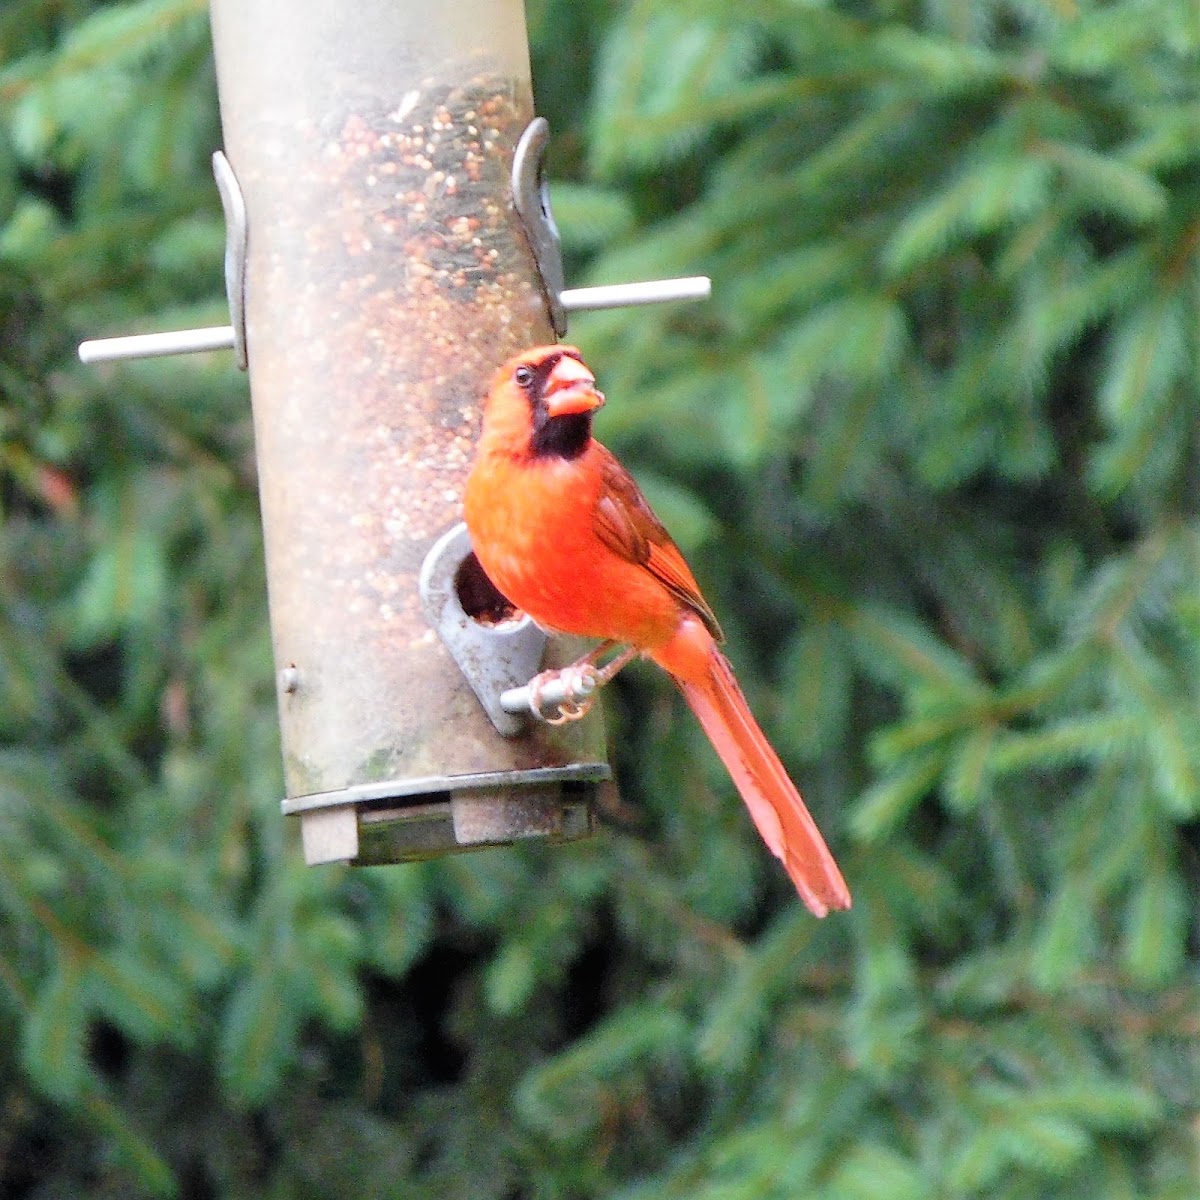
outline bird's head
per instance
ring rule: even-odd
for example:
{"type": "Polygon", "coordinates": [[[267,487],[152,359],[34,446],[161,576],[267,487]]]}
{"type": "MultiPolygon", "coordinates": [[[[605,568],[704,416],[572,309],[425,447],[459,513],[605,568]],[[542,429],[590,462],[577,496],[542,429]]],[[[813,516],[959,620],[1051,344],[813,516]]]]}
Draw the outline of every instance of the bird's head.
{"type": "Polygon", "coordinates": [[[520,442],[522,452],[538,457],[577,458],[590,443],[592,413],[604,403],[604,395],[595,388],[595,379],[575,347],[554,345],[533,348],[511,358],[498,372],[489,393],[484,415],[485,433],[504,436],[509,442],[520,442]]]}

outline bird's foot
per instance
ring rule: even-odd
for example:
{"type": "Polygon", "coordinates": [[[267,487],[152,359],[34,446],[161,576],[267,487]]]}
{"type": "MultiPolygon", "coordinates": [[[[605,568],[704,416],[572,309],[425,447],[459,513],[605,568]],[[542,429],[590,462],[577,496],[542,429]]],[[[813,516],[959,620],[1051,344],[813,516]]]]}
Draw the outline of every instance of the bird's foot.
{"type": "Polygon", "coordinates": [[[550,725],[560,725],[583,718],[590,711],[595,698],[594,694],[604,680],[601,671],[586,660],[563,668],[544,671],[528,682],[528,705],[534,716],[550,725]]]}

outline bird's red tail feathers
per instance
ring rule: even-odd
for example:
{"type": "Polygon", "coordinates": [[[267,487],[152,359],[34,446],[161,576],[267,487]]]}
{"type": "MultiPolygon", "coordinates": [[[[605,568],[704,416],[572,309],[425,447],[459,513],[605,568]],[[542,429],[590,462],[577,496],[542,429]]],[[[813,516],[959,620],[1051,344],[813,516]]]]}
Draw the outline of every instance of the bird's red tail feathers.
{"type": "Polygon", "coordinates": [[[849,890],[833,857],[801,797],[755,719],[727,661],[714,644],[707,676],[699,681],[677,680],[687,701],[733,779],[765,843],[784,865],[807,908],[821,918],[831,909],[849,909],[851,902],[849,890]]]}

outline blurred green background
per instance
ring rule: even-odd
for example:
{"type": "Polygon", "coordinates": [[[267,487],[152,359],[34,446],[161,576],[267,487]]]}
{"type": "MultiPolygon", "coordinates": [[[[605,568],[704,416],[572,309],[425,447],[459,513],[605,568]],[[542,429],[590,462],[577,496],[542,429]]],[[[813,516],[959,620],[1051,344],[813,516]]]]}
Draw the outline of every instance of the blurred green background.
{"type": "Polygon", "coordinates": [[[722,620],[747,692],[838,853],[856,897],[853,912],[818,923],[804,912],[667,680],[637,667],[610,689],[609,721],[624,797],[598,838],[356,873],[306,867],[277,803],[282,792],[246,384],[226,355],[85,369],[73,357],[81,336],[223,322],[222,221],[208,160],[220,137],[205,6],[200,0],[4,0],[0,28],[0,1193],[7,1197],[461,1197],[482,1200],[921,1200],[956,1197],[1195,1200],[1200,1194],[1200,527],[1200,269],[1200,7],[1192,0],[530,0],[538,107],[555,129],[550,166],[572,284],[709,272],[711,303],[575,318],[571,329],[613,401],[599,423],[677,536],[722,620]]]}

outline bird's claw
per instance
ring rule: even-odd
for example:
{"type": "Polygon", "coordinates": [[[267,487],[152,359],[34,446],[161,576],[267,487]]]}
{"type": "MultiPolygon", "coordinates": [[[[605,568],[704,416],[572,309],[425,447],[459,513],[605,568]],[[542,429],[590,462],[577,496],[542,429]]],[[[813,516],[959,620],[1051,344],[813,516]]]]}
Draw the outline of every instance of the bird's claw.
{"type": "Polygon", "coordinates": [[[598,670],[589,663],[579,663],[564,668],[542,672],[533,678],[528,685],[529,707],[534,716],[547,724],[560,725],[584,718],[591,709],[600,680],[598,670]],[[552,688],[559,695],[547,697],[543,694],[552,688]]]}

